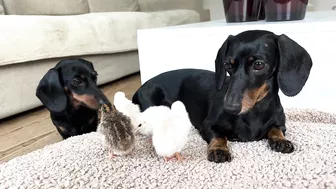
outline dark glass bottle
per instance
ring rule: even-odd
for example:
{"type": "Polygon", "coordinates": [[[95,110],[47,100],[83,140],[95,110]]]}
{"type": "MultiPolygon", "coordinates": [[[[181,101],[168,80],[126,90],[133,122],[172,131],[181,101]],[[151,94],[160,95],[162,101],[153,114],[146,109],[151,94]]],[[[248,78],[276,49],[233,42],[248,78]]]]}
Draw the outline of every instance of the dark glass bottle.
{"type": "Polygon", "coordinates": [[[262,5],[262,0],[223,0],[224,9],[225,13],[226,21],[229,22],[241,22],[252,21],[256,21],[260,19],[259,14],[260,16],[260,12],[262,5]]]}
{"type": "Polygon", "coordinates": [[[264,0],[265,16],[265,20],[268,21],[284,21],[297,20],[301,20],[305,18],[307,6],[308,4],[308,0],[264,0]]]}

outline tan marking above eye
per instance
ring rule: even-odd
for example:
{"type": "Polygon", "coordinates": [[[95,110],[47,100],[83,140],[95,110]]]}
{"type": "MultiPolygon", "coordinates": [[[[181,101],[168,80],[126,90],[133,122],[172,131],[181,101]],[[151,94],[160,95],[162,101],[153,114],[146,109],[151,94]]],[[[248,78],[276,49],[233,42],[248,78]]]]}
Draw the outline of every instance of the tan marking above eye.
{"type": "Polygon", "coordinates": [[[80,77],[80,78],[84,79],[85,77],[85,76],[81,74],[80,77]]]}
{"type": "Polygon", "coordinates": [[[231,64],[234,64],[235,62],[233,58],[231,58],[230,61],[231,64]]]}

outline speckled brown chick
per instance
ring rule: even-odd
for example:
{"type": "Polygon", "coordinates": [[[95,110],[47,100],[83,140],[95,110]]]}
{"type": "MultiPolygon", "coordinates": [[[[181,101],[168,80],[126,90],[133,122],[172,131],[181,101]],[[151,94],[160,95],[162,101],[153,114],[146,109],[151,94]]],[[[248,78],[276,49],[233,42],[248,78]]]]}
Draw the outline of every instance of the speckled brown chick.
{"type": "Polygon", "coordinates": [[[97,130],[100,133],[104,136],[104,140],[109,150],[109,154],[112,159],[115,156],[120,156],[130,154],[134,147],[135,140],[133,128],[134,128],[131,124],[130,118],[125,115],[117,110],[113,104],[111,111],[107,105],[103,105],[101,109],[101,118],[100,123],[97,130]]]}

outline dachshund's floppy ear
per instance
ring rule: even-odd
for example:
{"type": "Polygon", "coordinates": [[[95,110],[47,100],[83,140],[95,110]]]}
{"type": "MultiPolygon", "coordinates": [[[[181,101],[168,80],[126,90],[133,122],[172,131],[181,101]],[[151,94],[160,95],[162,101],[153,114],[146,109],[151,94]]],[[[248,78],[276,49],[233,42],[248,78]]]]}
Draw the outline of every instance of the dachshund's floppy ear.
{"type": "Polygon", "coordinates": [[[48,110],[52,112],[59,112],[64,111],[67,105],[67,98],[65,94],[64,89],[61,83],[60,82],[58,71],[55,69],[50,69],[43,77],[39,83],[39,84],[36,90],[36,95],[41,101],[48,110]]]}
{"type": "Polygon", "coordinates": [[[88,61],[86,61],[90,66],[92,69],[93,70],[95,70],[92,62],[88,61]]]}
{"type": "Polygon", "coordinates": [[[306,50],[301,46],[287,36],[283,34],[278,37],[279,61],[278,74],[277,78],[279,87],[283,93],[287,96],[294,96],[298,94],[302,89],[306,82],[309,76],[312,65],[312,60],[310,56],[306,50]]]}
{"type": "Polygon", "coordinates": [[[89,61],[81,58],[77,59],[83,62],[89,66],[92,70],[95,70],[92,62],[89,61]]]}
{"type": "Polygon", "coordinates": [[[219,92],[222,88],[224,84],[226,77],[226,70],[224,66],[224,60],[223,60],[225,56],[229,45],[229,40],[234,36],[230,35],[228,37],[219,50],[218,49],[217,55],[215,61],[215,73],[216,87],[219,92]]]}

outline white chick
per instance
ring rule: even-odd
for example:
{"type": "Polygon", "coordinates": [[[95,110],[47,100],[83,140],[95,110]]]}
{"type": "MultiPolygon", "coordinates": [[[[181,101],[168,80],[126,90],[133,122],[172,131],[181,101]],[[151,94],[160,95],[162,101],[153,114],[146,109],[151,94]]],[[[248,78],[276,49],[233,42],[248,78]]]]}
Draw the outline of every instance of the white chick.
{"type": "Polygon", "coordinates": [[[161,124],[154,127],[153,132],[152,140],[154,148],[157,154],[164,157],[165,161],[167,161],[175,157],[180,163],[183,159],[181,152],[188,140],[188,136],[192,126],[188,114],[184,105],[181,101],[177,101],[172,104],[170,114],[164,120],[161,124]]]}
{"type": "Polygon", "coordinates": [[[124,115],[128,116],[131,120],[132,125],[136,127],[134,127],[135,130],[140,123],[139,117],[140,113],[140,109],[138,105],[134,104],[131,100],[127,99],[127,98],[124,92],[121,92],[119,91],[115,93],[114,98],[114,105],[118,111],[122,112],[124,115]]]}
{"type": "Polygon", "coordinates": [[[170,112],[170,108],[166,106],[161,105],[159,106],[152,106],[148,108],[143,112],[141,113],[139,117],[140,123],[137,128],[135,132],[147,136],[152,136],[154,127],[157,125],[161,124],[165,117],[169,116],[170,112]]]}

